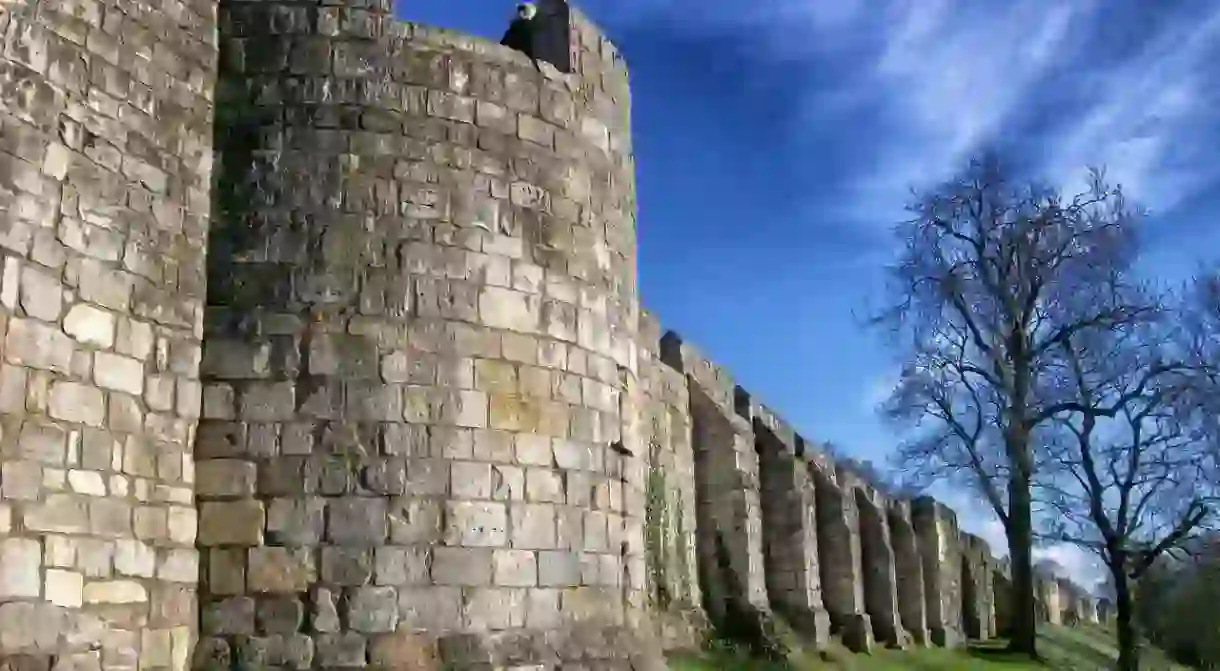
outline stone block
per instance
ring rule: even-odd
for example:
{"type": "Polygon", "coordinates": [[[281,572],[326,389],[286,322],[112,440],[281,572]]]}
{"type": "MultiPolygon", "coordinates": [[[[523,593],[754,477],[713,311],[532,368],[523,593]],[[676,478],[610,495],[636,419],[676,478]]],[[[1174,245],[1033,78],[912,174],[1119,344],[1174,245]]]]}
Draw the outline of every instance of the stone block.
{"type": "Polygon", "coordinates": [[[114,565],[115,571],[122,575],[140,577],[152,577],[156,571],[157,555],[156,550],[151,546],[138,540],[124,539],[118,539],[115,544],[114,565]]]}
{"type": "Polygon", "coordinates": [[[195,467],[195,487],[197,495],[203,497],[250,497],[256,492],[257,470],[256,465],[252,462],[234,459],[209,459],[197,461],[195,467]]]}
{"type": "Polygon", "coordinates": [[[560,503],[565,501],[564,485],[562,477],[558,472],[545,468],[527,468],[526,473],[526,499],[533,502],[560,503]]]}
{"type": "Polygon", "coordinates": [[[65,373],[70,371],[74,344],[71,338],[57,329],[33,320],[14,318],[9,320],[4,353],[7,362],[37,369],[65,373]]]}
{"type": "Polygon", "coordinates": [[[491,464],[474,462],[454,462],[451,466],[452,483],[451,488],[454,497],[464,499],[490,499],[493,493],[491,464]]]}
{"type": "MultiPolygon", "coordinates": [[[[267,510],[266,531],[268,542],[293,546],[302,546],[317,545],[322,539],[324,528],[325,499],[318,497],[307,497],[303,498],[276,498],[269,501],[267,510]]],[[[200,475],[204,469],[200,468],[197,472],[197,482],[201,480],[200,475]]],[[[198,468],[210,462],[199,462],[198,468]]],[[[200,485],[200,491],[206,488],[200,485]]]]}
{"type": "Polygon", "coordinates": [[[463,605],[463,615],[464,625],[471,631],[499,630],[524,626],[525,618],[525,590],[519,589],[491,588],[478,588],[468,590],[463,605]]]}
{"type": "Polygon", "coordinates": [[[561,590],[553,589],[532,589],[527,591],[526,616],[526,626],[539,629],[552,629],[559,626],[561,621],[560,600],[561,590]]]}
{"type": "Polygon", "coordinates": [[[159,667],[167,667],[171,664],[172,652],[172,632],[168,630],[155,630],[145,629],[141,634],[140,661],[142,665],[147,665],[154,668],[159,667]]]}
{"type": "Polygon", "coordinates": [[[473,548],[436,547],[432,549],[433,559],[431,574],[432,581],[438,585],[473,586],[488,585],[492,583],[493,570],[492,551],[483,549],[473,548]]]}
{"type": "Polygon", "coordinates": [[[543,587],[574,587],[581,585],[581,565],[579,553],[567,551],[540,551],[538,555],[538,573],[539,585],[543,587]]]}
{"type": "Polygon", "coordinates": [[[165,552],[157,571],[157,578],[162,581],[178,583],[193,584],[197,582],[199,574],[199,556],[196,550],[192,549],[176,548],[165,552]]]}
{"type": "Polygon", "coordinates": [[[525,479],[524,470],[518,467],[497,464],[492,466],[492,481],[493,485],[492,498],[497,501],[521,501],[525,499],[525,479]]]}
{"type": "Polygon", "coordinates": [[[265,634],[274,635],[290,635],[299,631],[305,616],[305,607],[303,602],[294,596],[264,598],[259,601],[256,607],[256,617],[259,631],[265,634]]]}
{"type": "Polygon", "coordinates": [[[556,536],[557,528],[555,507],[549,504],[537,504],[515,503],[510,505],[510,515],[512,523],[511,546],[518,549],[555,549],[556,545],[556,536]]]}
{"type": "Polygon", "coordinates": [[[316,579],[317,573],[312,551],[306,548],[260,547],[249,548],[247,567],[247,583],[249,591],[263,593],[291,593],[305,591],[316,579]]]}
{"type": "Polygon", "coordinates": [[[541,317],[540,302],[539,298],[525,293],[493,286],[484,286],[479,296],[479,315],[486,326],[525,333],[533,333],[537,331],[541,317]]]}
{"type": "Polygon", "coordinates": [[[316,639],[316,646],[317,662],[325,667],[364,667],[366,663],[366,638],[357,633],[351,632],[321,634],[316,639]]]}
{"type": "Polygon", "coordinates": [[[538,585],[538,575],[536,554],[530,551],[520,550],[496,550],[493,554],[493,583],[498,586],[511,587],[532,587],[538,585]]]}
{"type": "Polygon", "coordinates": [[[335,632],[340,630],[340,623],[337,604],[340,596],[330,588],[314,586],[311,590],[311,597],[310,626],[313,632],[335,632]]]}
{"type": "Polygon", "coordinates": [[[347,601],[347,621],[353,630],[364,633],[386,633],[395,631],[399,617],[397,591],[392,587],[380,587],[366,586],[354,589],[347,601]]]}
{"type": "Polygon", "coordinates": [[[0,541],[0,597],[31,597],[36,598],[40,596],[41,581],[40,570],[42,558],[42,547],[38,541],[18,538],[10,538],[0,541]]]}
{"type": "Polygon", "coordinates": [[[22,424],[18,442],[20,458],[52,466],[64,466],[68,433],[59,427],[34,421],[27,421],[22,424]]]}
{"type": "Polygon", "coordinates": [[[961,644],[959,632],[955,629],[938,627],[932,627],[930,630],[930,639],[934,645],[945,648],[956,648],[961,644]]]}
{"type": "Polygon", "coordinates": [[[549,466],[553,464],[552,443],[547,437],[533,434],[517,434],[515,443],[517,463],[524,465],[549,466]]]}
{"type": "Polygon", "coordinates": [[[341,545],[372,546],[384,543],[388,533],[387,508],[387,500],[380,498],[363,498],[350,497],[331,500],[327,507],[327,538],[334,543],[341,545]]]}
{"type": "Polygon", "coordinates": [[[105,418],[105,408],[103,392],[93,387],[75,382],[56,382],[51,385],[48,400],[48,412],[53,418],[72,423],[78,423],[96,427],[102,426],[105,418]]]}
{"type": "Polygon", "coordinates": [[[446,519],[448,523],[445,533],[445,544],[470,547],[501,547],[506,545],[508,536],[507,513],[504,504],[481,502],[446,502],[446,519]]]}
{"type": "Polygon", "coordinates": [[[47,322],[57,322],[62,311],[63,301],[63,287],[56,278],[32,265],[25,265],[22,270],[20,286],[21,300],[21,305],[28,315],[47,322]]]}
{"type": "Polygon", "coordinates": [[[97,352],[94,356],[93,370],[96,383],[102,388],[131,394],[136,397],[142,394],[144,386],[144,368],[142,363],[134,359],[106,352],[97,352]]]}
{"type": "Polygon", "coordinates": [[[862,614],[844,616],[842,635],[844,645],[854,652],[861,653],[871,653],[875,644],[869,616],[862,614]]]}
{"type": "Polygon", "coordinates": [[[255,631],[255,619],[256,605],[253,598],[239,596],[210,602],[202,606],[200,619],[201,633],[215,635],[253,635],[255,631]]]}
{"type": "Polygon", "coordinates": [[[400,630],[444,631],[459,628],[462,624],[461,608],[462,600],[462,590],[457,587],[426,587],[422,588],[399,588],[400,630]]]}
{"type": "Polygon", "coordinates": [[[321,551],[321,573],[323,581],[332,584],[346,586],[358,586],[366,584],[371,581],[374,571],[374,552],[372,548],[350,547],[324,547],[321,551]]]}
{"type": "Polygon", "coordinates": [[[199,524],[198,539],[201,546],[233,545],[246,546],[262,545],[265,520],[265,511],[261,502],[252,500],[241,500],[237,501],[202,501],[199,506],[199,524]]]}
{"type": "Polygon", "coordinates": [[[407,632],[389,634],[376,636],[371,639],[369,646],[369,660],[372,665],[387,671],[441,671],[442,665],[435,643],[429,635],[407,632]]]}
{"type": "Polygon", "coordinates": [[[406,490],[407,478],[407,470],[406,461],[399,459],[387,459],[378,461],[363,468],[361,480],[364,487],[376,494],[395,496],[403,494],[406,490]]]}
{"type": "Polygon", "coordinates": [[[424,547],[405,547],[388,546],[377,548],[375,552],[375,582],[379,585],[403,586],[412,585],[423,585],[429,583],[432,560],[431,549],[424,547]]]}
{"type": "Polygon", "coordinates": [[[85,583],[83,590],[83,602],[90,604],[120,604],[143,603],[148,601],[148,594],[144,585],[138,582],[127,580],[109,580],[107,581],[96,581],[85,583]]]}
{"type": "Polygon", "coordinates": [[[101,474],[93,471],[73,470],[67,471],[67,478],[69,486],[73,492],[93,496],[106,496],[106,484],[105,480],[101,474]]]}
{"type": "Polygon", "coordinates": [[[434,499],[411,499],[395,498],[390,505],[389,523],[390,541],[396,545],[406,545],[435,542],[440,539],[443,533],[442,522],[442,503],[434,499]]]}
{"type": "Polygon", "coordinates": [[[46,496],[43,503],[28,506],[24,519],[26,528],[31,531],[76,534],[89,533],[89,512],[87,499],[67,494],[51,494],[46,496]]]}
{"type": "MultiPolygon", "coordinates": [[[[26,461],[9,461],[0,465],[0,491],[5,499],[16,501],[20,500],[35,501],[41,496],[43,489],[43,467],[38,463],[26,461]]],[[[47,524],[45,520],[35,524],[47,524]]]]}
{"type": "Polygon", "coordinates": [[[0,605],[0,650],[10,651],[27,650],[34,652],[49,653],[54,651],[64,623],[62,609],[52,604],[9,602],[0,605]]]}

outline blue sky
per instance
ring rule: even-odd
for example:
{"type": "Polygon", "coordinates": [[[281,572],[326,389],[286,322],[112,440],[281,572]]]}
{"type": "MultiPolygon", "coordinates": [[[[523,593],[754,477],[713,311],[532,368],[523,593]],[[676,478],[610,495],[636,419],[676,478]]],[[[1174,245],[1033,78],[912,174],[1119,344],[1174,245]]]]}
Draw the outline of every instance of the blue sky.
{"type": "MultiPolygon", "coordinates": [[[[774,0],[732,3],[722,0],[589,0],[573,2],[602,26],[625,55],[632,74],[633,121],[639,197],[640,274],[644,304],[663,321],[731,370],[740,383],[790,420],[810,439],[835,441],[860,457],[883,463],[897,440],[873,412],[891,383],[896,362],[879,338],[860,323],[880,298],[881,266],[891,254],[890,226],[900,219],[909,189],[939,179],[983,143],[998,143],[1031,169],[1067,185],[1079,180],[1088,164],[1098,164],[1154,213],[1144,268],[1162,278],[1181,280],[1204,258],[1220,258],[1220,225],[1213,223],[1220,194],[1220,130],[1215,112],[1220,94],[1220,64],[1220,4],[1192,0],[774,0]]],[[[489,0],[400,0],[399,15],[406,19],[498,38],[515,3],[489,0]]],[[[966,528],[982,533],[1001,551],[1003,537],[994,521],[950,493],[966,528]]],[[[1044,552],[1085,580],[1097,574],[1077,552],[1055,547],[1044,552]]]]}

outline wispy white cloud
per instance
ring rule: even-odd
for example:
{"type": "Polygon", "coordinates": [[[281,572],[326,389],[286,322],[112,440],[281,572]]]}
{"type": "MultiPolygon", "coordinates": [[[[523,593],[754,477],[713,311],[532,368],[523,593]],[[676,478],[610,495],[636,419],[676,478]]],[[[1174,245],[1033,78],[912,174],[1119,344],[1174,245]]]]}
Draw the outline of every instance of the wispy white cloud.
{"type": "Polygon", "coordinates": [[[863,8],[859,2],[831,3],[809,0],[786,0],[766,4],[763,16],[784,18],[770,27],[778,36],[768,41],[771,49],[787,49],[786,59],[804,58],[815,64],[848,71],[847,84],[834,90],[820,85],[808,91],[809,121],[817,124],[829,111],[838,112],[855,106],[878,118],[881,129],[861,139],[860,154],[870,157],[868,168],[853,175],[842,215],[851,220],[870,219],[883,224],[897,219],[908,189],[942,178],[967,155],[996,135],[1007,120],[1025,104],[1045,72],[1074,48],[1073,37],[1093,13],[1096,1],[1022,0],[1006,3],[972,3],[961,0],[890,0],[863,8]]]}
{"type": "Polygon", "coordinates": [[[1200,18],[1190,5],[1164,23],[1158,34],[1133,57],[1116,68],[1088,73],[1082,83],[1097,94],[1094,104],[1077,122],[1065,125],[1065,131],[1054,141],[1055,148],[1046,167],[1048,174],[1061,183],[1073,183],[1080,178],[1083,165],[1105,166],[1109,179],[1121,184],[1143,203],[1156,210],[1166,211],[1220,175],[1220,168],[1207,143],[1199,143],[1201,133],[1215,128],[1214,81],[1214,64],[1220,55],[1220,7],[1200,18]]]}
{"type": "MultiPolygon", "coordinates": [[[[883,0],[879,2],[803,0],[776,0],[765,3],[702,3],[696,12],[692,2],[632,3],[638,16],[652,21],[661,16],[692,31],[724,31],[735,28],[752,37],[748,46],[787,66],[804,64],[846,73],[843,86],[829,87],[821,80],[810,83],[806,96],[809,124],[853,108],[881,121],[858,141],[864,169],[853,169],[843,214],[848,220],[887,223],[898,217],[908,190],[943,178],[966,156],[1007,133],[1012,122],[1047,100],[1048,74],[1059,74],[1052,85],[1083,93],[1082,107],[1062,111],[1053,132],[1020,139],[1022,147],[1043,160],[1030,163],[1058,183],[1076,185],[1088,165],[1106,165],[1110,176],[1152,208],[1164,211],[1220,177],[1220,165],[1210,144],[1197,142],[1200,130],[1215,129],[1216,89],[1213,64],[1220,55],[1220,8],[1203,14],[1194,2],[1167,6],[1160,21],[1145,28],[1152,33],[1133,53],[1097,64],[1089,60],[1099,25],[1129,19],[1113,3],[1096,0],[1018,0],[1002,3],[978,3],[965,0],[883,0]]],[[[799,67],[793,69],[793,86],[802,87],[799,67]]]]}
{"type": "Polygon", "coordinates": [[[1068,4],[1029,0],[994,5],[991,11],[971,11],[969,4],[943,0],[905,0],[890,7],[885,46],[874,67],[875,85],[884,87],[891,114],[900,121],[895,146],[872,179],[880,186],[892,188],[896,182],[912,183],[944,173],[993,134],[1027,98],[1031,88],[1063,50],[1071,26],[1087,18],[1092,3],[1068,4]]]}

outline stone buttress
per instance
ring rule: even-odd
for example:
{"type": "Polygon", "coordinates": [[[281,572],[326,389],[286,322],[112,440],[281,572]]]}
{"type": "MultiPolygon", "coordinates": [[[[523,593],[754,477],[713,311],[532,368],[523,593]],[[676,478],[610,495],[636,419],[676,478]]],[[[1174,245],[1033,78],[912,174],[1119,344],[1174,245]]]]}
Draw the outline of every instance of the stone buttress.
{"type": "Polygon", "coordinates": [[[806,458],[807,443],[778,415],[760,403],[750,401],[748,392],[738,386],[735,392],[739,403],[747,403],[752,418],[760,471],[760,489],[767,591],[772,607],[819,647],[825,646],[830,636],[830,617],[823,604],[818,552],[817,513],[814,484],[808,473],[806,458]]]}
{"type": "Polygon", "coordinates": [[[927,621],[931,642],[944,647],[955,647],[961,642],[962,632],[961,552],[955,512],[928,496],[912,500],[911,514],[923,567],[924,590],[927,621]]]}
{"type": "Polygon", "coordinates": [[[720,627],[753,626],[770,614],[763,555],[764,547],[759,481],[759,461],[747,408],[739,413],[734,395],[734,386],[726,371],[705,358],[693,347],[683,342],[677,333],[669,331],[660,340],[661,361],[685,375],[689,396],[696,493],[696,535],[698,566],[704,606],[712,623],[720,627]]]}
{"type": "Polygon", "coordinates": [[[908,638],[901,621],[896,557],[887,511],[888,503],[881,494],[849,470],[839,467],[837,476],[839,484],[854,499],[857,525],[855,532],[859,538],[860,581],[866,608],[875,638],[893,648],[907,645],[908,638]]]}

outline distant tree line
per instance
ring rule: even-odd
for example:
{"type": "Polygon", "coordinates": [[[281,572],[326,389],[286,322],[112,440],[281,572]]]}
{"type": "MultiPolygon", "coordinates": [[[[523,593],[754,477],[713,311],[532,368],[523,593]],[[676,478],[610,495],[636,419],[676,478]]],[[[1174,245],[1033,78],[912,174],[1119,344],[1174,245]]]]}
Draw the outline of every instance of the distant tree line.
{"type": "Polygon", "coordinates": [[[1194,551],[1177,558],[1167,557],[1155,563],[1141,582],[1136,600],[1137,619],[1150,641],[1168,653],[1176,662],[1202,669],[1220,669],[1220,538],[1212,537],[1196,544],[1194,551]]]}

